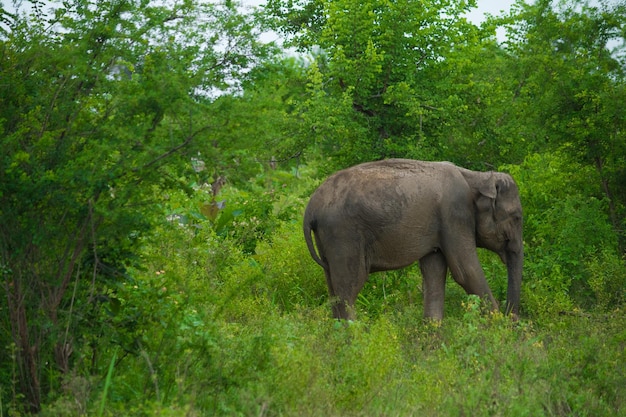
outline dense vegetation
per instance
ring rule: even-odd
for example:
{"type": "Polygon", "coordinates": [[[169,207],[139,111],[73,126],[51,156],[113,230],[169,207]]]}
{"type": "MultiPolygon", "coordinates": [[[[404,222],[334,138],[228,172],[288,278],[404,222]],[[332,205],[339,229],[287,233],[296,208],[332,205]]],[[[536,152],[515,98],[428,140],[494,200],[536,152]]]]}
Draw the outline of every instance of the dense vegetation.
{"type": "MultiPolygon", "coordinates": [[[[626,416],[626,6],[622,2],[520,1],[507,13],[475,26],[464,17],[476,1],[424,0],[268,0],[264,8],[248,9],[234,1],[79,0],[23,3],[19,9],[0,8],[0,415],[97,416],[311,415],[384,416],[587,416],[626,416]],[[509,171],[519,183],[524,209],[526,257],[520,322],[482,311],[481,302],[450,283],[443,323],[423,321],[419,268],[373,274],[358,300],[359,320],[344,324],[331,319],[322,270],[310,259],[302,238],[301,217],[308,196],[329,172],[355,163],[390,157],[451,161],[472,169],[509,171]],[[283,37],[281,46],[260,41],[269,29],[283,37]]],[[[496,298],[506,297],[506,270],[494,254],[479,253],[496,298]]]]}

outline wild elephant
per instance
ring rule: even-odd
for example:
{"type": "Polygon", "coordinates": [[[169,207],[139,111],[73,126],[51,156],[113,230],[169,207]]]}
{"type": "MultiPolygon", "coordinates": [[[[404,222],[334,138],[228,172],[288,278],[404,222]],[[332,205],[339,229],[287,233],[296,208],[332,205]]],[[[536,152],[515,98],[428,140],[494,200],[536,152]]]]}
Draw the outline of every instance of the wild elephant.
{"type": "Polygon", "coordinates": [[[312,195],[305,211],[303,227],[306,242],[312,258],[324,269],[335,318],[354,319],[354,303],[370,272],[398,269],[419,261],[423,277],[424,317],[440,320],[443,316],[445,284],[448,268],[457,283],[469,294],[479,295],[490,303],[493,309],[498,308],[478,259],[476,248],[481,247],[497,253],[508,269],[508,283],[506,312],[518,317],[523,262],[522,209],[517,184],[507,173],[471,171],[447,162],[430,162],[402,159],[392,159],[361,164],[338,172],[329,177],[312,195]]]}

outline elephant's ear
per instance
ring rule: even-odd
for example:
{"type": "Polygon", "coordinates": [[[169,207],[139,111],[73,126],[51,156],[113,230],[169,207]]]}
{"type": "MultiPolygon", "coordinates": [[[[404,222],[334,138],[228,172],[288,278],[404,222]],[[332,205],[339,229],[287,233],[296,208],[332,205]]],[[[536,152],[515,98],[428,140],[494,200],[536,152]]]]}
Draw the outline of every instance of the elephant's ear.
{"type": "Polygon", "coordinates": [[[479,184],[478,189],[481,195],[486,197],[492,200],[496,200],[498,190],[497,189],[497,184],[496,177],[493,173],[489,173],[488,177],[483,181],[479,184]]]}
{"type": "Polygon", "coordinates": [[[474,186],[476,191],[474,203],[479,213],[483,215],[488,215],[488,212],[495,216],[495,207],[497,194],[496,179],[493,173],[479,173],[480,175],[475,176],[474,186]]]}

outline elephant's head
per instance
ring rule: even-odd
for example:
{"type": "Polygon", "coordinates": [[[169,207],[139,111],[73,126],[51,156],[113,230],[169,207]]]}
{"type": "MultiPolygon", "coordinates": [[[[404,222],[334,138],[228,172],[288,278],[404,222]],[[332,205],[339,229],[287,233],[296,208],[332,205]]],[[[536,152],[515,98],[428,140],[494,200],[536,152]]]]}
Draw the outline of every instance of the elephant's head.
{"type": "Polygon", "coordinates": [[[507,312],[517,315],[519,310],[523,261],[522,222],[522,210],[518,188],[513,179],[510,175],[498,172],[477,172],[460,169],[474,192],[474,202],[476,210],[476,234],[477,246],[496,252],[507,266],[508,273],[507,312]]]}

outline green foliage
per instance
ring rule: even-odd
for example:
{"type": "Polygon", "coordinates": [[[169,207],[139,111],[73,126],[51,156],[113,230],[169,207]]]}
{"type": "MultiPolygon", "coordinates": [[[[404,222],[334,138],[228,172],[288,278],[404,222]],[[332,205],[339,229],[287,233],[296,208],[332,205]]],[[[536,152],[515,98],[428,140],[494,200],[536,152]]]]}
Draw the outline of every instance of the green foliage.
{"type": "Polygon", "coordinates": [[[473,6],[473,2],[356,1],[294,2],[271,1],[268,10],[283,24],[282,30],[295,35],[295,41],[300,48],[308,48],[314,55],[315,62],[310,71],[310,99],[305,101],[300,109],[304,132],[323,154],[334,158],[338,167],[364,161],[389,157],[411,156],[430,157],[436,154],[430,135],[438,130],[437,126],[443,117],[440,108],[447,100],[435,95],[435,85],[430,74],[436,73],[447,56],[451,43],[461,50],[468,40],[476,38],[476,28],[459,16],[473,6]],[[304,25],[296,29],[286,17],[295,15],[317,22],[320,26],[304,25]]]}
{"type": "Polygon", "coordinates": [[[592,167],[597,173],[597,185],[602,187],[603,197],[606,201],[610,222],[620,238],[621,249],[624,250],[624,198],[623,191],[625,139],[623,135],[625,119],[619,109],[626,99],[624,84],[626,73],[622,24],[626,11],[622,5],[580,3],[569,1],[542,1],[532,5],[518,3],[519,11],[504,21],[512,41],[508,43],[506,50],[515,57],[515,64],[521,73],[517,75],[519,87],[516,91],[516,97],[525,115],[524,119],[534,127],[536,137],[535,144],[552,151],[559,149],[585,167],[592,167]]]}
{"type": "MultiPolygon", "coordinates": [[[[164,3],[122,1],[55,3],[49,14],[35,1],[30,15],[12,15],[0,8],[0,237],[0,415],[101,416],[263,415],[267,416],[622,415],[626,409],[626,382],[623,373],[626,315],[624,128],[624,6],[561,1],[518,2],[507,16],[491,17],[479,28],[462,17],[476,2],[274,0],[249,15],[235,1],[164,3]],[[395,156],[449,160],[473,169],[499,169],[510,172],[519,184],[524,211],[525,257],[521,320],[515,323],[499,314],[486,312],[481,302],[448,279],[444,322],[423,321],[421,278],[417,267],[372,274],[357,301],[357,322],[331,320],[324,273],[310,257],[301,232],[301,217],[308,197],[324,175],[352,163],[395,156]],[[258,35],[267,25],[288,36],[288,44],[309,55],[275,57],[276,48],[259,43],[258,35]],[[497,27],[505,27],[509,38],[502,44],[495,36],[497,27]]],[[[506,269],[492,252],[478,253],[496,299],[506,298],[506,269]]]]}
{"type": "Polygon", "coordinates": [[[261,63],[250,71],[242,82],[242,95],[222,95],[213,102],[211,108],[211,117],[215,126],[220,127],[211,131],[210,138],[199,147],[201,154],[200,158],[207,163],[207,174],[216,178],[220,176],[226,177],[230,182],[238,184],[244,183],[270,167],[280,167],[287,170],[298,165],[304,144],[301,138],[292,133],[293,115],[298,104],[303,98],[306,86],[306,68],[302,59],[286,58],[261,63]]]}
{"type": "Polygon", "coordinates": [[[568,311],[575,305],[586,308],[600,300],[592,293],[606,286],[611,287],[614,278],[604,275],[608,282],[600,284],[598,271],[593,272],[592,260],[605,256],[620,264],[617,237],[607,215],[606,204],[596,186],[598,173],[571,160],[561,153],[528,156],[522,166],[510,167],[514,177],[518,179],[524,212],[525,254],[525,278],[524,282],[528,311],[538,313],[568,311]],[[597,290],[592,290],[591,281],[597,290]]]}
{"type": "MultiPolygon", "coordinates": [[[[206,98],[210,90],[232,90],[245,72],[270,51],[256,41],[250,17],[240,15],[232,4],[202,4],[187,1],[173,6],[147,2],[116,1],[57,3],[45,14],[39,2],[34,2],[32,15],[17,13],[9,20],[9,29],[0,40],[0,144],[3,150],[0,160],[0,264],[3,270],[3,308],[9,317],[2,327],[2,340],[10,340],[16,345],[17,385],[12,395],[25,394],[28,412],[37,412],[42,401],[62,388],[62,377],[77,365],[73,352],[81,351],[86,340],[93,341],[102,328],[90,322],[109,296],[110,288],[124,279],[129,268],[138,266],[137,252],[142,238],[154,224],[159,211],[152,210],[164,192],[185,186],[191,170],[184,156],[216,126],[209,116],[211,103],[206,98]]],[[[11,367],[7,354],[0,358],[2,373],[11,367]]]]}
{"type": "Polygon", "coordinates": [[[626,271],[624,259],[620,259],[611,249],[603,249],[600,254],[591,256],[585,263],[586,270],[589,275],[588,284],[593,292],[598,308],[605,310],[610,310],[613,306],[623,304],[626,299],[626,271]]]}
{"type": "MultiPolygon", "coordinates": [[[[559,316],[556,310],[537,310],[538,325],[524,321],[516,324],[500,314],[485,314],[479,298],[463,296],[461,291],[449,291],[448,304],[458,303],[458,307],[447,307],[447,318],[442,325],[423,322],[419,295],[408,291],[419,286],[419,279],[410,279],[416,270],[374,275],[365,288],[358,322],[342,323],[330,319],[322,270],[308,257],[299,222],[283,219],[270,240],[260,240],[253,255],[244,253],[238,240],[217,235],[209,218],[190,224],[168,223],[147,246],[143,258],[147,269],[133,271],[134,282],[122,286],[116,293],[121,305],[109,334],[112,340],[126,340],[125,353],[112,377],[107,412],[114,414],[123,410],[127,415],[178,414],[309,415],[455,415],[554,415],[589,412],[595,415],[610,415],[624,407],[624,377],[612,371],[622,356],[624,310],[615,308],[606,316],[594,316],[570,309],[571,316],[559,316]]],[[[99,406],[103,388],[93,388],[95,402],[87,402],[86,408],[99,406]]],[[[100,361],[100,373],[106,375],[112,351],[100,361]]],[[[308,186],[295,182],[282,190],[286,194],[308,186]]],[[[525,293],[526,307],[533,298],[525,293]]],[[[170,204],[175,205],[178,197],[171,197],[170,204]]]]}
{"type": "MultiPolygon", "coordinates": [[[[606,313],[590,314],[577,310],[540,309],[533,312],[536,322],[523,320],[516,323],[498,313],[486,313],[479,298],[467,296],[452,282],[448,289],[446,318],[442,324],[423,321],[417,269],[375,274],[365,287],[357,322],[339,322],[330,318],[322,269],[310,259],[302,238],[300,223],[290,218],[281,219],[272,233],[257,242],[254,255],[245,252],[239,239],[217,233],[212,219],[189,216],[207,196],[199,187],[189,200],[183,193],[170,195],[167,206],[195,220],[191,222],[167,221],[158,226],[152,238],[143,238],[142,268],[130,268],[125,281],[112,289],[97,321],[104,326],[97,343],[86,345],[80,356],[93,365],[91,374],[100,378],[73,374],[65,377],[65,391],[43,409],[43,415],[78,415],[97,412],[107,394],[103,415],[332,415],[514,415],[614,415],[624,409],[626,398],[624,375],[614,371],[624,359],[626,313],[609,298],[611,287],[592,287],[608,308],[606,313]],[[114,372],[106,379],[116,354],[114,372]]],[[[275,202],[298,194],[312,185],[296,177],[278,190],[275,202]]],[[[526,289],[523,299],[528,310],[534,296],[526,289]]],[[[294,212],[301,212],[304,200],[294,199],[294,212]]],[[[602,271],[598,263],[589,262],[590,271],[602,271]]],[[[234,187],[226,193],[230,201],[236,194],[234,187]]],[[[617,259],[613,271],[624,273],[617,259]]],[[[241,191],[251,202],[256,195],[241,191]]],[[[486,255],[481,255],[484,265],[491,264],[486,255]]],[[[270,216],[280,216],[280,209],[270,216]]]]}
{"type": "Polygon", "coordinates": [[[310,255],[300,236],[301,232],[301,226],[299,222],[294,221],[283,225],[275,232],[275,238],[270,242],[264,242],[257,250],[257,254],[254,258],[262,267],[262,273],[259,281],[255,283],[258,292],[265,292],[268,299],[282,311],[290,312],[312,305],[325,305],[327,291],[323,273],[316,265],[309,262],[310,255]]]}

